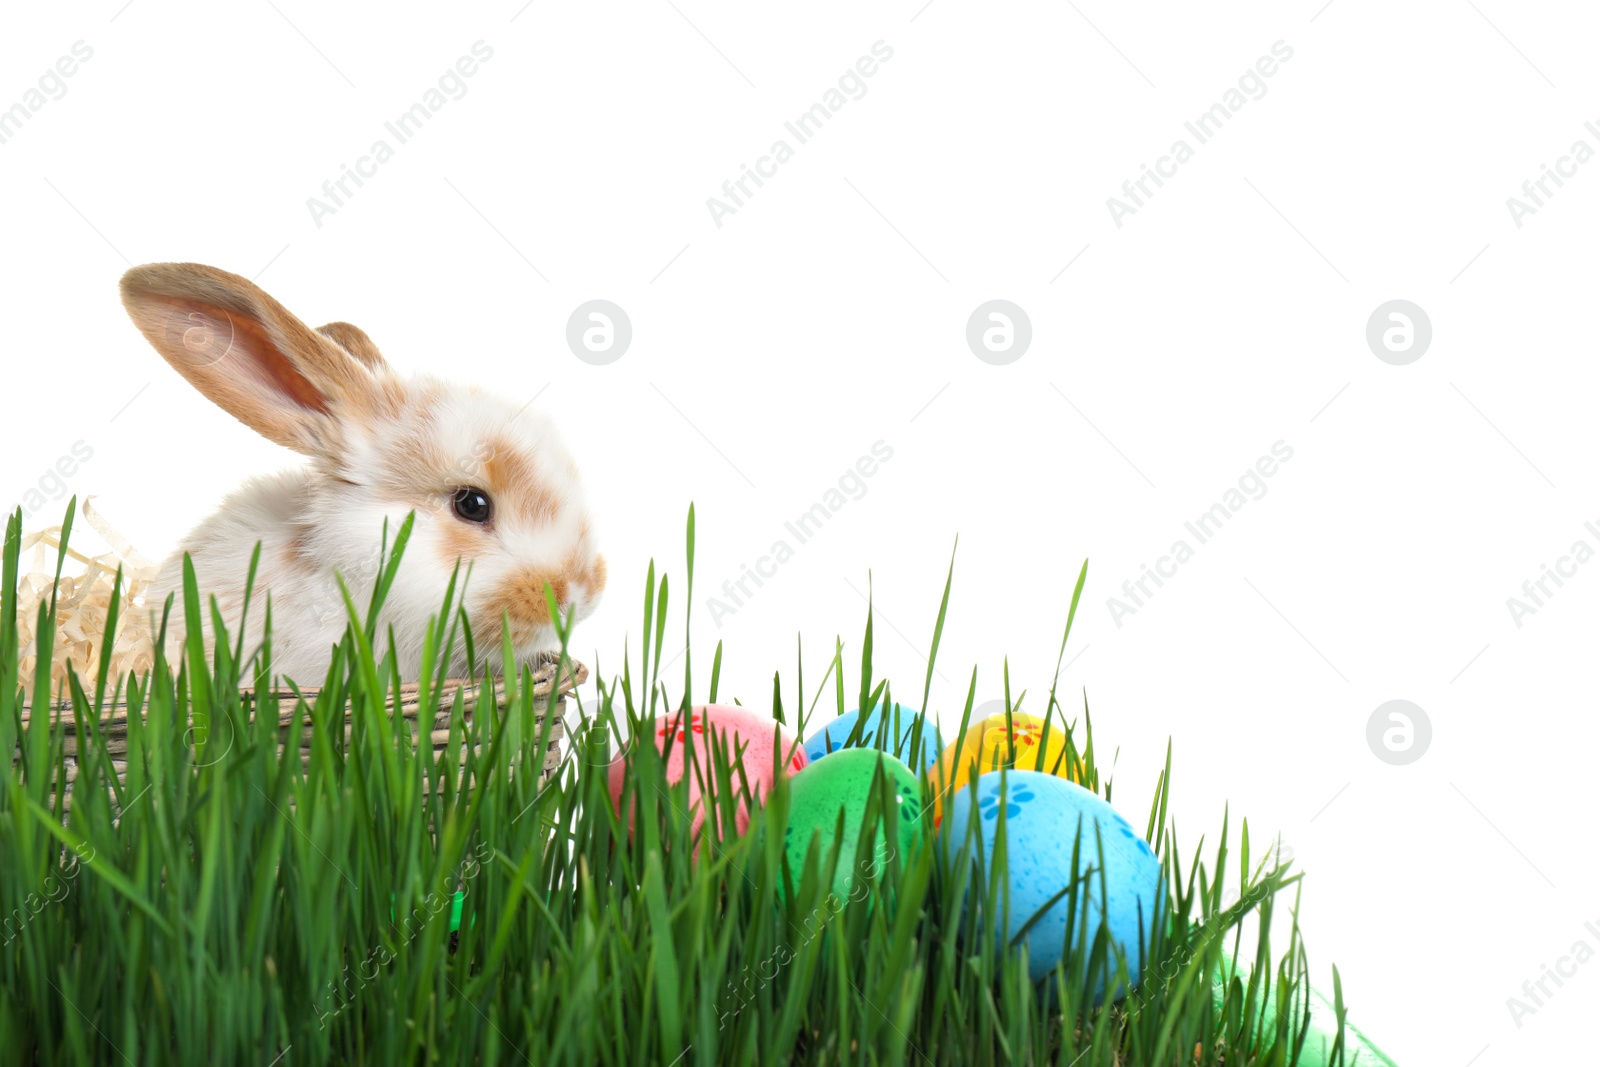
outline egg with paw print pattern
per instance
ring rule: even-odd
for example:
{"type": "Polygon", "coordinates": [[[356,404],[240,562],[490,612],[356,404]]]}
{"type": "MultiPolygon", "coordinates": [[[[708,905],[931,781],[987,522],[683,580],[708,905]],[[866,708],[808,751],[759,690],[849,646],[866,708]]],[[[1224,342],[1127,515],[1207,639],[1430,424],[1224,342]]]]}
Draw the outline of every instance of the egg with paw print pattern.
{"type": "MultiPolygon", "coordinates": [[[[953,797],[949,807],[949,837],[941,840],[949,855],[971,859],[974,880],[993,872],[1005,890],[994,899],[1004,913],[984,918],[982,926],[992,928],[997,948],[1004,953],[1025,927],[1029,975],[1036,983],[1052,974],[1064,955],[1069,918],[1077,911],[1073,937],[1093,936],[1103,922],[1112,943],[1126,959],[1131,980],[1137,984],[1150,946],[1163,888],[1161,863],[1149,845],[1125,818],[1097,794],[1060,777],[1035,771],[1006,770],[983,776],[953,797]],[[995,871],[996,844],[1003,832],[1005,869],[995,871]],[[1074,864],[1074,841],[1078,842],[1078,863],[1074,864]]],[[[1097,973],[1086,982],[1097,1001],[1104,995],[1105,975],[1097,973]]],[[[969,902],[984,899],[986,886],[975,881],[969,889],[969,902]]]]}

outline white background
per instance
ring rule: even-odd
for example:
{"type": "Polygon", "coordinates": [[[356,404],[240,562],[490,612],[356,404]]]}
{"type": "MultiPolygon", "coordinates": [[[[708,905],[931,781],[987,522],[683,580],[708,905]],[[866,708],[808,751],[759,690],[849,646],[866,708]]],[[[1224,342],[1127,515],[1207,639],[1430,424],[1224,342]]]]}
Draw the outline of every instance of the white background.
{"type": "MultiPolygon", "coordinates": [[[[856,661],[870,573],[878,610],[878,667],[914,702],[953,541],[960,535],[949,623],[930,705],[948,717],[977,665],[979,701],[1000,696],[1003,657],[1034,711],[1049,682],[1073,579],[1086,556],[1091,572],[1062,683],[1071,704],[1087,694],[1124,810],[1142,821],[1169,739],[1175,748],[1174,812],[1185,846],[1244,814],[1258,843],[1282,832],[1307,874],[1302,919],[1322,988],[1338,963],[1355,1020],[1406,1067],[1591,1062],[1600,960],[1587,964],[1518,1028],[1505,1002],[1600,922],[1592,779],[1597,741],[1593,672],[1600,565],[1585,567],[1518,628],[1505,603],[1597,521],[1593,254],[1600,162],[1584,167],[1518,228],[1505,203],[1600,119],[1594,14],[1578,6],[1475,2],[1188,5],[803,4],[779,11],[697,0],[337,8],[291,0],[232,4],[12,5],[0,38],[0,108],[10,107],[79,39],[94,54],[0,151],[0,312],[8,329],[0,487],[15,501],[81,439],[94,454],[69,480],[150,556],[160,556],[240,478],[294,461],[203,402],[144,344],[117,302],[116,279],[131,263],[192,259],[249,275],[308,321],[361,324],[399,367],[491,383],[560,417],[599,514],[613,586],[576,650],[611,671],[637,626],[644,567],[653,555],[681,582],[683,517],[692,499],[700,517],[696,665],[725,641],[724,694],[764,703],[777,669],[792,695],[796,633],[806,637],[808,686],[820,679],[836,633],[856,661]],[[305,205],[481,38],[495,53],[415,138],[319,228],[305,205]],[[894,458],[742,608],[714,624],[704,596],[758,558],[880,438],[894,458]],[[1106,604],[1281,439],[1294,456],[1145,606],[1116,625],[1106,604]],[[623,359],[596,368],[567,351],[566,318],[593,297],[625,307],[635,335],[623,359]],[[1421,360],[1392,367],[1366,347],[1368,315],[1397,297],[1425,308],[1435,336],[1421,360]],[[984,364],[965,345],[968,315],[995,297],[1027,310],[1032,346],[1009,366],[984,364]],[[1425,708],[1434,738],[1420,761],[1391,767],[1367,748],[1368,716],[1395,697],[1425,708]],[[894,54],[814,139],[799,147],[784,130],[881,39],[894,54]],[[1184,131],[1281,39],[1294,54],[1206,145],[1184,131]],[[1105,201],[1183,136],[1196,155],[1119,229],[1105,201]],[[705,203],[782,136],[796,154],[719,229],[705,203]]],[[[64,496],[28,524],[56,522],[64,496]]]]}

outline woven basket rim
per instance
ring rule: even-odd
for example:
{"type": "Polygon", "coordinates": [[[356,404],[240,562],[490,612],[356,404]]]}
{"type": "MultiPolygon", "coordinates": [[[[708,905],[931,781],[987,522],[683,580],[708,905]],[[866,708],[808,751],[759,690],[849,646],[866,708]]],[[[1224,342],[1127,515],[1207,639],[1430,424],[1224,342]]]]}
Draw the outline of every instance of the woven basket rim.
{"type": "MultiPolygon", "coordinates": [[[[483,679],[451,676],[433,686],[436,696],[436,706],[441,709],[449,708],[459,691],[469,707],[475,706],[484,692],[483,679]]],[[[259,697],[267,694],[282,699],[302,699],[311,704],[326,688],[315,686],[279,686],[260,688],[243,687],[238,691],[243,695],[259,697]]],[[[532,672],[533,685],[532,694],[536,697],[548,696],[556,687],[557,662],[552,661],[541,665],[532,672]]],[[[569,669],[562,679],[566,684],[560,686],[559,691],[563,696],[571,693],[589,678],[589,669],[581,661],[567,659],[569,669]]],[[[414,699],[422,687],[420,682],[404,682],[398,687],[399,703],[404,704],[414,699]]],[[[55,698],[47,705],[50,712],[71,711],[71,698],[55,698]]],[[[491,678],[493,694],[497,703],[504,694],[506,687],[504,677],[491,678]]],[[[120,699],[104,705],[106,711],[114,715],[129,708],[127,702],[120,699]]],[[[25,695],[21,711],[21,721],[24,726],[31,720],[33,707],[25,695]]],[[[391,706],[395,691],[390,688],[391,706]]],[[[65,722],[69,730],[73,723],[65,722]]]]}
{"type": "MultiPolygon", "coordinates": [[[[420,683],[402,683],[398,700],[390,691],[389,710],[415,730],[415,744],[430,744],[436,753],[443,752],[456,736],[456,697],[461,696],[461,713],[470,720],[489,703],[482,679],[447,678],[438,686],[437,699],[427,710],[416,698],[420,683]]],[[[540,724],[538,736],[544,740],[543,759],[537,770],[540,782],[549,782],[562,763],[562,741],[566,734],[563,719],[567,699],[590,675],[584,664],[568,659],[569,671],[558,679],[554,661],[534,672],[533,697],[552,697],[554,714],[546,706],[534,705],[534,720],[540,724]]],[[[73,785],[64,796],[63,811],[70,810],[73,793],[79,778],[82,739],[71,703],[54,701],[50,708],[50,731],[61,728],[66,782],[73,785]]],[[[133,719],[125,702],[105,705],[92,732],[100,734],[111,759],[111,768],[120,780],[127,772],[126,754],[127,732],[133,719]]],[[[294,747],[281,732],[290,728],[299,713],[299,701],[311,702],[324,690],[319,687],[272,687],[261,692],[295,700],[290,708],[278,707],[276,717],[280,732],[279,751],[286,755],[296,747],[302,760],[307,759],[308,742],[304,738],[294,747]]],[[[504,678],[492,678],[494,706],[500,705],[505,689],[504,678]]],[[[342,730],[347,737],[355,722],[347,702],[342,717],[342,730]]],[[[13,767],[26,757],[21,737],[12,752],[13,767]]],[[[21,724],[26,729],[33,718],[29,707],[22,708],[21,724]]],[[[252,717],[261,711],[259,701],[251,712],[252,717]]]]}

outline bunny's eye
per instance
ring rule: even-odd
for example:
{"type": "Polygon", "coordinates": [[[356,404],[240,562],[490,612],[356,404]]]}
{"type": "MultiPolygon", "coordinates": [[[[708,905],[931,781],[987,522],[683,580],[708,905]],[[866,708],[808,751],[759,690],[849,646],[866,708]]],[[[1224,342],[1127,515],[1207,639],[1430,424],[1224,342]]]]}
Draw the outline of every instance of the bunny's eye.
{"type": "Polygon", "coordinates": [[[453,499],[453,509],[455,514],[464,521],[476,524],[484,524],[489,521],[491,514],[491,502],[487,494],[476,488],[469,487],[457,491],[453,499]]]}

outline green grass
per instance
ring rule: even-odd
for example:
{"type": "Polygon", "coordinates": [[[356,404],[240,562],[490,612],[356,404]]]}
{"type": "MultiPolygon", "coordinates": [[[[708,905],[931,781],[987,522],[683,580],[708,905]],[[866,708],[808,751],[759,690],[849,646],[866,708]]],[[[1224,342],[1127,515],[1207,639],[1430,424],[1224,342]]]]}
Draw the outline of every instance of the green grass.
{"type": "MultiPolygon", "coordinates": [[[[646,717],[736,695],[720,691],[721,645],[704,675],[689,652],[667,677],[661,655],[688,638],[668,635],[669,577],[649,568],[640,642],[608,680],[597,657],[598,706],[587,706],[556,781],[541,789],[535,776],[542,738],[527,669],[514,674],[504,709],[457,728],[440,759],[385,710],[399,677],[372,622],[410,529],[401,528],[372,604],[348,603],[351,625],[326,678],[316,702],[295,701],[290,740],[311,736],[310,765],[280,754],[276,706],[259,716],[239,687],[270,674],[270,643],[258,654],[222,639],[213,658],[192,643],[178,666],[159,661],[151,676],[50,693],[48,678],[33,686],[33,707],[63,698],[64,711],[22,725],[16,616],[20,512],[8,524],[0,614],[0,752],[20,754],[0,772],[0,1058],[6,1064],[371,1063],[597,1064],[836,1063],[1137,1065],[1296,1064],[1305,1035],[1309,961],[1296,929],[1276,952],[1267,934],[1274,912],[1299,907],[1298,875],[1250,853],[1248,826],[1212,834],[1207,859],[1179,848],[1169,822],[1171,765],[1147,786],[1149,839],[1163,858],[1170,918],[1147,953],[1146,981],[1099,1009],[1084,996],[1088,975],[1127,973],[1101,934],[1083,929],[1047,991],[1032,987],[1020,950],[998,951],[981,917],[1001,905],[993,874],[978,876],[945,825],[908,854],[893,854],[857,899],[830,898],[815,852],[801,871],[786,867],[781,840],[789,790],[781,783],[741,838],[731,832],[743,780],[734,757],[717,746],[691,753],[725,835],[693,855],[685,787],[666,785],[663,760],[649,745],[638,749],[627,780],[632,836],[607,799],[605,764],[646,717]],[[125,778],[114,775],[98,724],[115,698],[133,704],[125,778]],[[75,721],[81,743],[77,781],[64,781],[64,718],[75,721]],[[448,898],[463,883],[467,918],[453,940],[448,898]],[[1218,999],[1211,985],[1216,973],[1237,973],[1218,999]],[[350,700],[354,727],[346,738],[338,710],[350,700]]],[[[791,680],[774,672],[769,710],[797,734],[848,708],[894,698],[873,674],[871,609],[857,659],[838,641],[808,675],[802,646],[791,680]]],[[[1090,786],[1110,798],[1084,713],[1069,722],[1051,683],[1038,703],[1086,762],[1090,786]]],[[[436,683],[455,641],[469,638],[452,588],[429,642],[436,683]]],[[[947,578],[922,693],[925,707],[952,579],[947,578]]],[[[181,605],[195,635],[203,602],[191,575],[181,605]]],[[[685,606],[692,600],[693,509],[689,513],[685,606]]],[[[505,658],[468,648],[481,673],[505,658]]],[[[1067,609],[1064,650],[1083,576],[1067,609]]],[[[975,669],[961,717],[971,716],[975,669]]],[[[38,633],[53,633],[46,604],[38,633]]]]}

